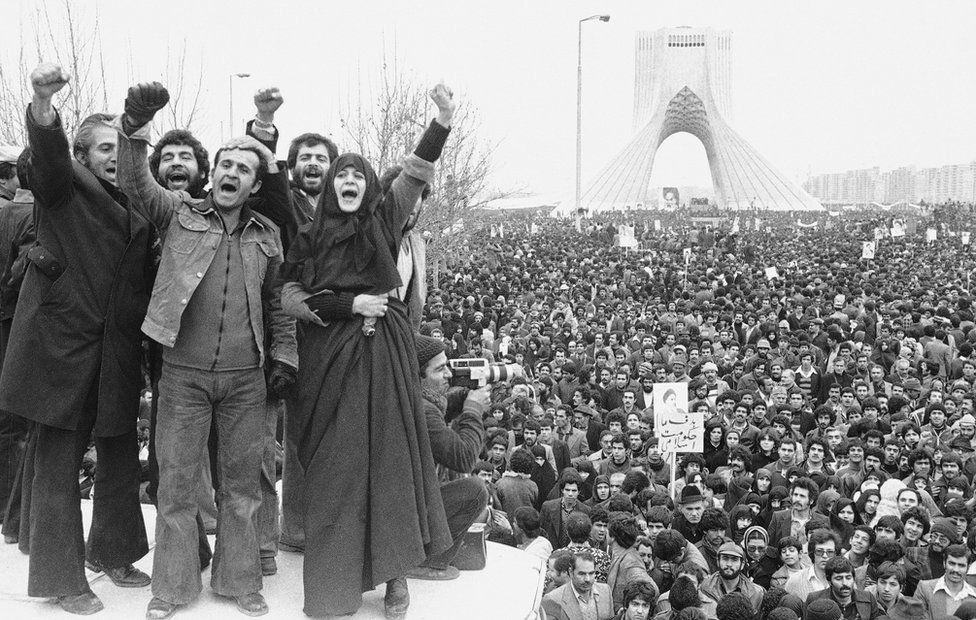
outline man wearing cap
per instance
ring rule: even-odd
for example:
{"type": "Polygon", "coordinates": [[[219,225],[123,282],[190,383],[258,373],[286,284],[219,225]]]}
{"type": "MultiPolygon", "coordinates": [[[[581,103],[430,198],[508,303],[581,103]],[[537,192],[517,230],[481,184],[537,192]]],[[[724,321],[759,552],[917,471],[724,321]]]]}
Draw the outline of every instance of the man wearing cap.
{"type": "Polygon", "coordinates": [[[754,611],[758,611],[765,589],[757,585],[749,578],[742,574],[746,561],[745,553],[740,546],[733,542],[726,542],[718,549],[718,571],[707,577],[701,584],[700,589],[703,599],[709,599],[717,603],[733,592],[738,592],[747,597],[752,605],[754,611]]]}
{"type": "Polygon", "coordinates": [[[805,600],[808,606],[820,600],[829,599],[836,603],[842,612],[842,617],[846,620],[872,620],[879,618],[886,617],[878,604],[874,595],[866,591],[855,589],[854,568],[850,560],[843,557],[832,557],[826,563],[824,571],[829,584],[827,588],[810,593],[805,600]]]}
{"type": "Polygon", "coordinates": [[[17,190],[21,187],[17,173],[16,164],[21,149],[16,147],[0,145],[0,209],[4,208],[13,200],[17,190]]]}
{"type": "Polygon", "coordinates": [[[408,572],[408,576],[415,579],[444,580],[458,578],[459,570],[451,565],[462,543],[464,534],[487,506],[488,493],[480,477],[462,477],[472,470],[479,457],[485,438],[482,414],[490,403],[491,385],[467,392],[459,415],[452,415],[453,421],[449,426],[445,420],[451,401],[447,397],[450,384],[451,372],[442,340],[417,334],[416,344],[424,411],[433,456],[442,484],[440,488],[449,527],[454,543],[448,550],[436,556],[431,556],[421,565],[408,572]]]}
{"type": "Polygon", "coordinates": [[[933,520],[929,534],[929,546],[917,546],[907,548],[904,555],[919,567],[921,574],[920,580],[938,579],[945,574],[946,549],[951,545],[959,544],[957,529],[954,524],[949,518],[940,517],[933,520]]]}
{"type": "Polygon", "coordinates": [[[729,386],[727,382],[719,378],[718,373],[718,367],[713,361],[707,361],[701,367],[701,372],[708,390],[707,399],[710,405],[714,410],[717,406],[717,399],[719,395],[729,391],[729,386]]]}
{"type": "Polygon", "coordinates": [[[704,533],[701,527],[701,521],[705,506],[705,499],[696,485],[686,485],[681,491],[678,509],[678,513],[672,523],[672,527],[683,535],[687,541],[694,545],[702,540],[704,533]]]}

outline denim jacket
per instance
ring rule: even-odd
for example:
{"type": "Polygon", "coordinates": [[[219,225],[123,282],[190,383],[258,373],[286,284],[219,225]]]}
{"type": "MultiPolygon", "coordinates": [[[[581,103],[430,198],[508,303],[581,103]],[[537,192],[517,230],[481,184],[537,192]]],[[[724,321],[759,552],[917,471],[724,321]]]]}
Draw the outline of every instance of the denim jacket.
{"type": "MultiPolygon", "coordinates": [[[[158,227],[163,240],[162,257],[142,331],[152,339],[167,347],[175,346],[183,311],[213,260],[224,229],[222,219],[208,201],[193,198],[185,192],[170,191],[160,186],[152,176],[148,166],[147,149],[148,125],[127,137],[118,122],[119,136],[118,169],[117,178],[120,186],[136,208],[158,227]]],[[[252,212],[242,232],[241,246],[245,277],[245,286],[253,335],[263,364],[268,353],[272,359],[298,367],[295,321],[281,310],[278,270],[283,259],[277,228],[263,216],[252,212]],[[264,345],[264,313],[270,318],[271,350],[266,353],[264,345]]],[[[283,184],[282,199],[287,201],[287,182],[269,174],[265,179],[266,185],[283,184]]],[[[274,199],[275,194],[269,194],[266,199],[274,199]]]]}

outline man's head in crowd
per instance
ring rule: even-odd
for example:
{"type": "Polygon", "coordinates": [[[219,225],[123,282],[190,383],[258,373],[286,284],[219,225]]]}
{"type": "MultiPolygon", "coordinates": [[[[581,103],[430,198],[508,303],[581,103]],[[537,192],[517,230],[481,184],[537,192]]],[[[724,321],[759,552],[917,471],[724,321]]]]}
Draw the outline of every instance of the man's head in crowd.
{"type": "Polygon", "coordinates": [[[547,576],[556,587],[563,585],[569,581],[573,567],[573,552],[566,549],[562,549],[553,553],[549,558],[547,564],[547,576]]]}
{"type": "Polygon", "coordinates": [[[76,131],[72,149],[75,159],[85,167],[100,180],[113,186],[117,186],[116,174],[117,168],[118,135],[116,129],[110,125],[114,118],[111,114],[97,113],[85,118],[76,131]]]}
{"type": "Polygon", "coordinates": [[[839,553],[839,547],[837,535],[833,531],[826,529],[818,529],[811,532],[808,542],[808,554],[815,567],[824,571],[828,561],[839,553]]]}
{"type": "Polygon", "coordinates": [[[571,554],[571,580],[574,589],[581,594],[588,595],[592,590],[596,575],[595,560],[592,553],[586,551],[578,553],[571,554]]]}
{"type": "Polygon", "coordinates": [[[268,164],[257,149],[246,145],[240,146],[222,146],[215,155],[212,176],[211,192],[215,206],[222,211],[239,209],[247,198],[260,189],[264,177],[268,170],[268,164]]]}
{"type": "Polygon", "coordinates": [[[648,620],[657,603],[658,592],[652,584],[646,581],[635,580],[625,586],[623,594],[623,607],[624,611],[623,620],[648,620]]]}
{"type": "Polygon", "coordinates": [[[968,570],[971,554],[965,545],[957,544],[946,547],[944,567],[945,569],[944,578],[947,583],[955,586],[959,586],[963,584],[968,570]]]}
{"type": "Polygon", "coordinates": [[[209,154],[205,147],[187,130],[175,129],[167,132],[157,141],[149,158],[150,171],[161,186],[173,191],[185,191],[195,197],[201,197],[210,173],[209,154]]]}
{"type": "Polygon", "coordinates": [[[855,585],[854,576],[854,568],[851,562],[847,558],[834,556],[828,560],[824,568],[825,575],[828,581],[831,594],[834,600],[846,603],[850,602],[853,595],[855,585]]]}
{"type": "Polygon", "coordinates": [[[324,188],[326,174],[330,166],[338,157],[338,150],[335,144],[327,137],[314,133],[306,133],[294,138],[288,150],[287,165],[293,182],[303,191],[314,199],[320,195],[324,188]]]}

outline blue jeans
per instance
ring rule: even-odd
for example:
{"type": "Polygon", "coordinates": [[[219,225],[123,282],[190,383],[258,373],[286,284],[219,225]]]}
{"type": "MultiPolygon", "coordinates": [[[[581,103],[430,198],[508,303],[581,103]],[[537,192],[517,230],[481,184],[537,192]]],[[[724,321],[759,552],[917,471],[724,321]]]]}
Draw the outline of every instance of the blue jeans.
{"type": "Polygon", "coordinates": [[[160,473],[152,588],[153,595],[173,604],[190,603],[202,590],[196,519],[199,507],[197,500],[211,423],[215,419],[218,438],[217,467],[219,479],[217,537],[213,560],[211,587],[219,595],[235,597],[259,591],[262,587],[257,524],[257,514],[261,499],[260,485],[262,458],[264,452],[266,387],[263,370],[259,368],[237,371],[215,372],[176,366],[164,363],[159,385],[159,407],[155,440],[160,473]]]}

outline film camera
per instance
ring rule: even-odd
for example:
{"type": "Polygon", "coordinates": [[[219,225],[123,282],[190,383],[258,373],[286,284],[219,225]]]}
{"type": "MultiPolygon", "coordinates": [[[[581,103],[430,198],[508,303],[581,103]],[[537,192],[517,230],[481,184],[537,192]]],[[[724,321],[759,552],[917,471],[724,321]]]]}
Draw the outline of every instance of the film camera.
{"type": "Polygon", "coordinates": [[[498,381],[506,381],[514,377],[521,377],[524,373],[520,366],[512,364],[490,363],[485,359],[471,358],[448,360],[452,375],[450,383],[451,387],[462,387],[473,390],[498,381]]]}

